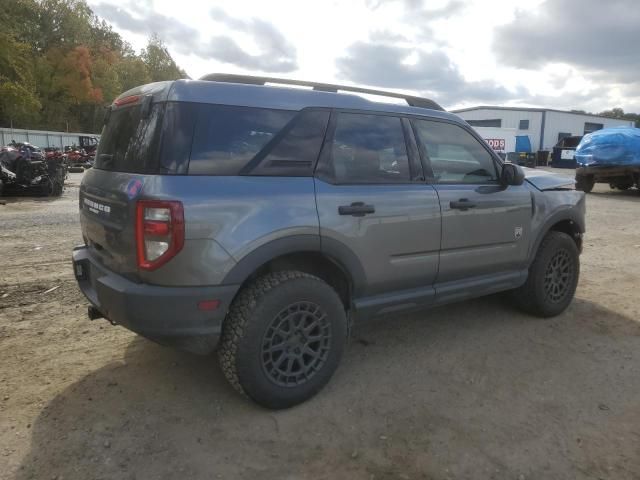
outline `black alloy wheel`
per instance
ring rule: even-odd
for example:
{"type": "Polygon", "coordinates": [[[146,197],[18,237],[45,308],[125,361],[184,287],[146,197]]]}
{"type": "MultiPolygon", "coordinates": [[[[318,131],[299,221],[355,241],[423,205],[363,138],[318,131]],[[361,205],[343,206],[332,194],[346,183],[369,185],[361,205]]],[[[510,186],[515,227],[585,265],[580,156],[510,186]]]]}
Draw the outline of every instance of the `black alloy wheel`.
{"type": "Polygon", "coordinates": [[[517,307],[526,312],[541,317],[546,318],[558,315],[568,307],[574,296],[579,278],[580,267],[578,246],[574,238],[563,232],[557,231],[550,231],[545,235],[529,268],[527,279],[523,285],[510,293],[517,307]]]}
{"type": "Polygon", "coordinates": [[[544,279],[544,287],[545,293],[549,301],[553,303],[558,303],[563,300],[569,291],[572,282],[572,278],[575,273],[573,268],[574,264],[567,250],[561,249],[554,254],[547,266],[544,279]]]}
{"type": "Polygon", "coordinates": [[[271,381],[280,386],[297,386],[303,384],[313,377],[322,367],[326,362],[331,346],[332,337],[331,332],[331,327],[326,314],[318,305],[310,302],[302,301],[290,305],[281,311],[272,321],[265,333],[262,344],[262,365],[265,373],[271,381]]]}

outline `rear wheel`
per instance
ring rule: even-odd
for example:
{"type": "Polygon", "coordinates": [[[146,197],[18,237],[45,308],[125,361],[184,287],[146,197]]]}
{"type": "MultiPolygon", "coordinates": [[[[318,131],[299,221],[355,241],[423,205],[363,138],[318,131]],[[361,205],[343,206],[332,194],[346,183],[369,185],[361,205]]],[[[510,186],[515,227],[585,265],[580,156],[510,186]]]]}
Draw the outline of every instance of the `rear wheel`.
{"type": "Polygon", "coordinates": [[[624,191],[629,189],[633,187],[634,183],[633,178],[627,178],[629,179],[625,179],[619,180],[615,182],[610,183],[610,187],[613,189],[616,189],[624,191]]]}
{"type": "Polygon", "coordinates": [[[542,317],[551,317],[562,313],[568,306],[572,300],[577,286],[579,275],[579,251],[573,239],[568,235],[561,232],[551,231],[544,238],[539,248],[534,261],[530,267],[527,280],[524,285],[513,291],[513,295],[516,305],[526,312],[542,317]]]}
{"type": "Polygon", "coordinates": [[[576,176],[576,189],[582,191],[586,193],[590,193],[595,185],[595,180],[593,176],[581,175],[576,176]]]}
{"type": "Polygon", "coordinates": [[[337,293],[319,278],[297,271],[274,272],[258,279],[241,291],[234,303],[224,324],[219,352],[219,359],[223,372],[234,388],[265,407],[277,409],[290,407],[306,400],[316,394],[329,380],[339,364],[347,340],[347,321],[344,307],[337,293]]]}

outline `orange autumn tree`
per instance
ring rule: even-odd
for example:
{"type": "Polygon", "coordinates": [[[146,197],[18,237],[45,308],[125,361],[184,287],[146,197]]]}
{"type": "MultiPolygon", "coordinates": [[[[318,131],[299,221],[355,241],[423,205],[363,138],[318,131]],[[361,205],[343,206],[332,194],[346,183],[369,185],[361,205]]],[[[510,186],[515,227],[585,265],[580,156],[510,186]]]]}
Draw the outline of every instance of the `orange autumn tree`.
{"type": "Polygon", "coordinates": [[[138,53],[106,22],[95,15],[85,0],[3,0],[0,10],[0,127],[29,128],[33,129],[83,131],[100,133],[104,109],[118,94],[135,86],[157,80],[166,80],[184,77],[185,73],[177,66],[160,38],[154,35],[150,39],[146,48],[138,53]]]}
{"type": "Polygon", "coordinates": [[[86,103],[91,104],[102,103],[103,99],[102,89],[94,87],[92,80],[92,59],[88,48],[84,46],[78,46],[66,54],[60,65],[61,75],[59,79],[61,85],[65,89],[67,94],[72,100],[76,104],[86,103]]]}

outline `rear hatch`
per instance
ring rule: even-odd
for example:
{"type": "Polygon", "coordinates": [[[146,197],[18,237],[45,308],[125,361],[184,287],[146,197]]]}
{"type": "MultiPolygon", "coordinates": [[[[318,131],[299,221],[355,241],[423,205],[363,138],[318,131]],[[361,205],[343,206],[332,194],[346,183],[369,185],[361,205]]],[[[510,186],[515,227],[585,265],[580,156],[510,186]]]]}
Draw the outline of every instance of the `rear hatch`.
{"type": "Polygon", "coordinates": [[[165,104],[163,100],[171,83],[163,83],[146,86],[130,91],[116,99],[105,117],[105,122],[96,155],[94,167],[85,173],[80,188],[79,205],[83,238],[93,257],[109,269],[135,279],[137,268],[135,233],[136,201],[151,179],[149,175],[158,173],[158,155],[160,128],[165,104]]]}

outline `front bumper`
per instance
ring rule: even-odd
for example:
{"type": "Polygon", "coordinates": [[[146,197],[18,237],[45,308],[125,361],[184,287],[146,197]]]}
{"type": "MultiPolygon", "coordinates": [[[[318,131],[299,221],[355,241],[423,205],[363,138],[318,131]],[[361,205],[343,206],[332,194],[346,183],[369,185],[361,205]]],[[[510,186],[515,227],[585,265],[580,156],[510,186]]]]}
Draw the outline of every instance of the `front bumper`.
{"type": "Polygon", "coordinates": [[[92,258],[87,248],[82,246],[73,249],[73,262],[76,279],[82,292],[96,310],[111,322],[117,324],[159,343],[170,344],[195,353],[206,354],[211,352],[217,344],[221,331],[222,324],[232,300],[240,285],[230,285],[198,287],[171,287],[157,286],[134,282],[105,268],[92,258]],[[200,302],[209,302],[216,299],[220,304],[213,310],[200,309],[200,302]]]}

